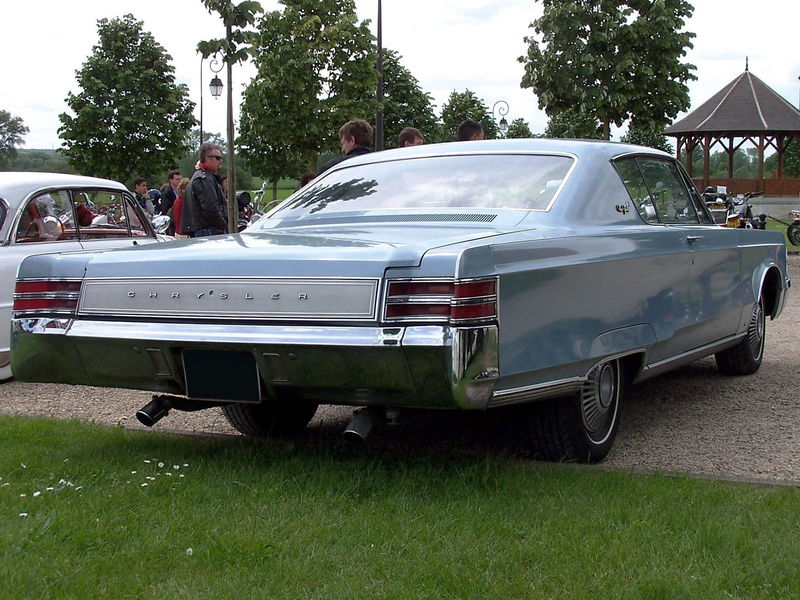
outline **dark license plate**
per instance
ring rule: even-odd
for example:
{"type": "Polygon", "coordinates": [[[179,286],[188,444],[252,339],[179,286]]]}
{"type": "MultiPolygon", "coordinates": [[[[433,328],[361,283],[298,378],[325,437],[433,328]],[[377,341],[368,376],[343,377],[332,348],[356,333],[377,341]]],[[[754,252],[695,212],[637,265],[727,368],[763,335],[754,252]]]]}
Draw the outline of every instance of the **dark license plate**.
{"type": "Polygon", "coordinates": [[[261,398],[259,373],[254,357],[250,352],[184,349],[182,353],[188,396],[192,398],[214,400],[227,400],[243,402],[260,402],[261,398]]]}

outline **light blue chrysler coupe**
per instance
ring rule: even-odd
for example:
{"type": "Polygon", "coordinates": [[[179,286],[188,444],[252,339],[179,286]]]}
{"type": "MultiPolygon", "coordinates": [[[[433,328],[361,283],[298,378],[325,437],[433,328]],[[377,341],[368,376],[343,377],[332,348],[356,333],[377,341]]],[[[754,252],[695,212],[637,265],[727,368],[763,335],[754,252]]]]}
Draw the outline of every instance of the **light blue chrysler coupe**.
{"type": "Polygon", "coordinates": [[[17,379],[151,390],[155,395],[136,415],[149,426],[171,411],[220,407],[234,428],[252,437],[296,433],[308,424],[319,404],[361,405],[350,430],[365,433],[373,420],[419,409],[489,410],[510,406],[535,455],[546,459],[597,462],[609,452],[618,428],[625,386],[712,354],[723,374],[747,375],[761,367],[767,319],[780,315],[789,285],[784,239],[780,233],[717,226],[686,173],[674,158],[657,150],[608,142],[530,139],[449,143],[378,152],[347,160],[302,188],[243,233],[96,253],[63,253],[26,258],[19,269],[14,299],[12,366],[17,379]]]}

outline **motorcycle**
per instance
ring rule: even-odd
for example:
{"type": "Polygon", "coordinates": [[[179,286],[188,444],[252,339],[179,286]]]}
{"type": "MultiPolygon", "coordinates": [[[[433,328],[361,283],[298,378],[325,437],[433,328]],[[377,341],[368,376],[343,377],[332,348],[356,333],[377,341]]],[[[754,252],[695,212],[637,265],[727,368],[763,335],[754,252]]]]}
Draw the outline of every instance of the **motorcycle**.
{"type": "Polygon", "coordinates": [[[789,239],[790,243],[796,246],[800,246],[800,210],[790,210],[789,217],[793,218],[793,222],[787,226],[787,238],[789,239]]]}
{"type": "Polygon", "coordinates": [[[727,211],[725,226],[735,228],[760,229],[765,229],[767,215],[763,214],[755,216],[752,211],[752,206],[749,201],[751,198],[759,196],[764,192],[748,192],[743,194],[738,194],[732,199],[725,197],[724,201],[727,211]]]}

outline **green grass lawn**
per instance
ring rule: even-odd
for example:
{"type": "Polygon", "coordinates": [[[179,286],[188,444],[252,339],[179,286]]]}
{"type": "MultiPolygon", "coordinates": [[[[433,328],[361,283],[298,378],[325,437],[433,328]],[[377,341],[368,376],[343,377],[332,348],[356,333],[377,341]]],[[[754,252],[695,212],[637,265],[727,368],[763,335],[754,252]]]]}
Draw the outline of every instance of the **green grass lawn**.
{"type": "Polygon", "coordinates": [[[312,434],[300,441],[261,442],[244,438],[190,437],[20,417],[1,417],[0,432],[0,598],[163,598],[398,599],[629,598],[633,599],[800,598],[800,489],[614,472],[578,466],[542,464],[511,457],[467,451],[371,451],[323,442],[312,434]]]}

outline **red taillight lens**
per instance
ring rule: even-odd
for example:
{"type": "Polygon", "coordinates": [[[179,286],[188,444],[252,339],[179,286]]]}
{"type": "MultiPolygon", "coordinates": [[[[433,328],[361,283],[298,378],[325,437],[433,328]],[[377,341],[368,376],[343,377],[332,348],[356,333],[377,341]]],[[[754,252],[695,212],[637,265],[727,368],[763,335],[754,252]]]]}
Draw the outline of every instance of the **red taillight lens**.
{"type": "Polygon", "coordinates": [[[404,281],[402,282],[391,282],[389,285],[388,294],[390,297],[407,296],[444,296],[451,297],[454,292],[454,282],[436,282],[414,281],[404,281]]]}
{"type": "Polygon", "coordinates": [[[74,314],[77,308],[81,285],[81,281],[47,280],[24,281],[16,281],[14,298],[13,311],[21,313],[27,312],[42,313],[65,313],[74,314]]]}
{"type": "Polygon", "coordinates": [[[455,285],[455,292],[454,296],[456,299],[469,298],[473,298],[485,296],[496,296],[496,279],[489,280],[465,282],[460,282],[455,285]]]}
{"type": "Polygon", "coordinates": [[[385,319],[390,320],[450,322],[462,325],[477,321],[484,321],[497,318],[497,278],[488,279],[463,281],[437,281],[413,280],[389,282],[387,289],[385,319]]]}
{"type": "Polygon", "coordinates": [[[81,282],[71,281],[16,281],[15,293],[22,294],[46,293],[65,292],[79,292],[81,287],[81,282]]]}
{"type": "Polygon", "coordinates": [[[446,320],[450,314],[450,307],[449,302],[442,304],[423,304],[415,303],[387,305],[386,317],[390,319],[402,318],[427,317],[442,317],[446,320]]]}
{"type": "Polygon", "coordinates": [[[483,319],[491,318],[495,317],[497,312],[496,307],[496,301],[474,304],[456,305],[452,306],[450,317],[452,321],[459,321],[483,319]]]}

